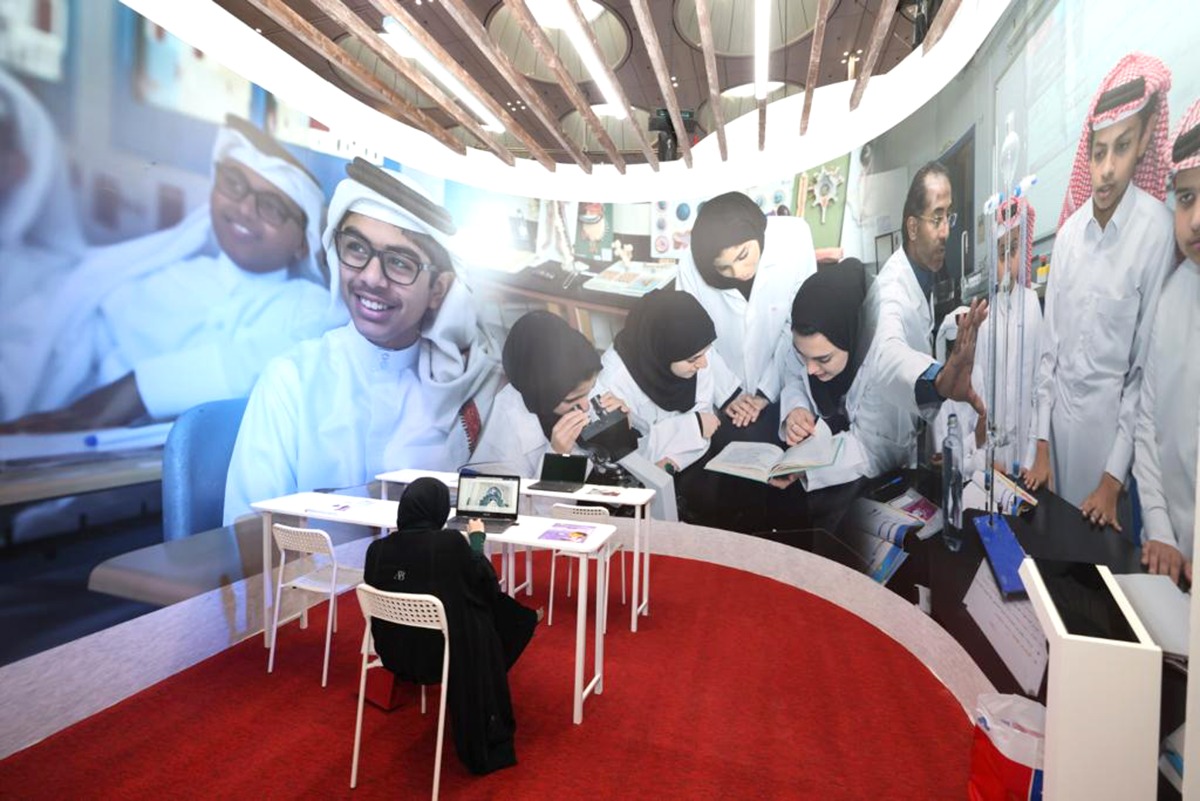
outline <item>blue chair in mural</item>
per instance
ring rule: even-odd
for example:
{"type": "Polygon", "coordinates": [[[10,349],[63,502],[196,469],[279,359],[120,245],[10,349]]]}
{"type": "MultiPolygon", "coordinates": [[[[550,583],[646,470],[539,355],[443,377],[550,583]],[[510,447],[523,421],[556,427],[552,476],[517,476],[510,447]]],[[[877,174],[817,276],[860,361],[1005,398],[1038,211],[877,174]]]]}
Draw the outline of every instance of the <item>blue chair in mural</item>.
{"type": "Polygon", "coordinates": [[[190,409],[177,419],[168,436],[163,452],[162,499],[164,540],[180,539],[222,525],[226,475],[247,399],[240,398],[205,403],[190,409]]]}

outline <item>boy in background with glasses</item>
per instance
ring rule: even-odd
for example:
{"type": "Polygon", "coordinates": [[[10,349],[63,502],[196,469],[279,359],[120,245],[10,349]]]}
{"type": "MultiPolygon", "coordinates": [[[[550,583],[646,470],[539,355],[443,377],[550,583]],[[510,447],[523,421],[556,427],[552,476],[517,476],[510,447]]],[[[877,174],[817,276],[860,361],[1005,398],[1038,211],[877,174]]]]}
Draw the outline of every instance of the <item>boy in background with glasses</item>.
{"type": "Polygon", "coordinates": [[[63,283],[46,282],[39,293],[12,311],[38,333],[35,341],[0,341],[0,419],[15,420],[0,427],[4,431],[51,431],[123,426],[146,418],[169,419],[202,402],[246,396],[266,362],[302,339],[319,335],[326,327],[327,299],[320,284],[324,277],[317,258],[324,195],[315,178],[276,141],[244,121],[231,117],[218,133],[213,153],[214,177],[209,200],[171,229],[92,251],[63,283]]]}
{"type": "Polygon", "coordinates": [[[1162,201],[1165,197],[1169,70],[1157,59],[1139,54],[1126,55],[1106,77],[1089,106],[1053,249],[1036,383],[1037,447],[1034,465],[1023,474],[1027,488],[1036,489],[1053,478],[1053,491],[1075,506],[1094,525],[1123,529],[1119,518],[1128,522],[1128,496],[1123,493],[1133,456],[1135,420],[1147,344],[1161,287],[1174,258],[1171,216],[1162,201]]]}
{"type": "Polygon", "coordinates": [[[452,471],[469,461],[501,377],[495,353],[479,325],[470,292],[457,273],[453,219],[413,181],[356,159],[335,191],[322,241],[330,270],[330,294],[343,325],[302,344],[269,364],[250,397],[228,471],[224,511],[226,525],[249,511],[252,502],[299,491],[366,484],[382,471],[406,468],[452,471]]]}

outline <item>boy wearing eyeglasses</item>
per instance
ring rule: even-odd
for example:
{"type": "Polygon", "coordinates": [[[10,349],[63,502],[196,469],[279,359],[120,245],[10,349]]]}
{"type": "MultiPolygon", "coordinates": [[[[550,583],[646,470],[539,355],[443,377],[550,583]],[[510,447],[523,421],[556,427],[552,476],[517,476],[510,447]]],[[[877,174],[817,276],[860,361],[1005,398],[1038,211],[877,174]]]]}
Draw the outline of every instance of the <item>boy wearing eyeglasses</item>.
{"type": "Polygon", "coordinates": [[[1090,524],[1122,530],[1118,508],[1129,473],[1134,447],[1134,427],[1146,348],[1162,283],[1175,257],[1170,214],[1162,201],[1165,196],[1169,71],[1158,59],[1139,54],[1126,55],[1106,77],[1089,106],[1053,250],[1036,384],[1038,450],[1032,467],[1022,473],[1027,487],[1035,490],[1053,478],[1055,492],[1079,509],[1090,524]]]}
{"type": "Polygon", "coordinates": [[[13,312],[40,333],[35,342],[2,342],[0,418],[24,416],[0,428],[7,431],[53,431],[126,425],[145,418],[170,419],[202,401],[246,396],[266,362],[302,339],[319,335],[326,327],[327,300],[317,256],[324,195],[317,181],[277,142],[244,121],[231,118],[218,134],[213,153],[214,175],[209,200],[171,229],[91,252],[64,283],[50,283],[13,312]]]}
{"type": "Polygon", "coordinates": [[[382,471],[406,468],[452,471],[469,461],[499,382],[498,361],[478,323],[471,295],[456,271],[453,219],[413,181],[356,159],[335,191],[322,241],[331,270],[330,289],[333,304],[344,324],[272,361],[255,387],[242,422],[227,477],[224,514],[227,525],[250,510],[251,502],[299,491],[366,484],[382,471]]]}

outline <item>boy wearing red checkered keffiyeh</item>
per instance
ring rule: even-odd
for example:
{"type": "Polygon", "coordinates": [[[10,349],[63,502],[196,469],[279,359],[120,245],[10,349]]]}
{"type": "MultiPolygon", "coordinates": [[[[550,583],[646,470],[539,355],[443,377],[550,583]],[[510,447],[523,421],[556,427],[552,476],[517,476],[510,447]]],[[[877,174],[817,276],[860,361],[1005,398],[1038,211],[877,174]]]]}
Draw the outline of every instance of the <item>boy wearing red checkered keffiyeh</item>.
{"type": "Polygon", "coordinates": [[[1200,197],[1200,100],[1190,107],[1165,152],[1170,170],[1170,185],[1174,201],[1175,242],[1186,259],[1167,278],[1150,339],[1136,427],[1133,472],[1137,479],[1146,536],[1142,560],[1151,573],[1165,574],[1177,581],[1181,575],[1191,580],[1195,518],[1195,493],[1200,411],[1200,362],[1195,355],[1200,346],[1200,197]]]}
{"type": "Polygon", "coordinates": [[[1166,166],[1163,152],[1166,136],[1170,71],[1158,59],[1137,53],[1125,56],[1105,78],[1089,106],[1052,255],[1036,390],[1038,444],[1033,467],[1025,473],[1027,484],[1036,489],[1052,476],[1056,493],[1076,506],[1093,525],[1123,529],[1118,519],[1118,502],[1128,511],[1127,495],[1123,493],[1133,455],[1134,431],[1145,353],[1162,282],[1172,263],[1174,247],[1169,214],[1163,203],[1166,166]]]}

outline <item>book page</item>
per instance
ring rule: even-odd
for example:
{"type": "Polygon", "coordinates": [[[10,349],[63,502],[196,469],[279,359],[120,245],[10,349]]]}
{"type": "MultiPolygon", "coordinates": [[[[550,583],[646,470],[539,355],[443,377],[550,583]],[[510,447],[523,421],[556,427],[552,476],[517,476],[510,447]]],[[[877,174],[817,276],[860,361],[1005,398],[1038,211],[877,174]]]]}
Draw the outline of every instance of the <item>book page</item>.
{"type": "Polygon", "coordinates": [[[938,533],[942,530],[944,524],[941,508],[910,487],[903,494],[888,502],[890,506],[904,511],[922,520],[925,524],[918,532],[919,539],[924,540],[938,533]]]}
{"type": "Polygon", "coordinates": [[[921,519],[902,510],[867,498],[857,498],[850,510],[849,525],[856,530],[863,531],[874,537],[902,546],[908,532],[916,532],[925,525],[921,519]]]}
{"type": "Polygon", "coordinates": [[[1187,657],[1189,643],[1190,595],[1183,592],[1167,575],[1135,574],[1121,574],[1114,577],[1153,640],[1166,654],[1187,657]]]}
{"type": "Polygon", "coordinates": [[[834,463],[838,452],[840,441],[836,441],[827,424],[823,419],[818,419],[814,433],[803,441],[787,450],[779,459],[772,471],[772,477],[803,471],[812,468],[825,467],[834,463]]]}
{"type": "Polygon", "coordinates": [[[782,455],[782,449],[768,443],[732,442],[727,445],[718,456],[713,459],[706,465],[705,469],[765,482],[777,461],[782,455]]]}
{"type": "Polygon", "coordinates": [[[1048,648],[1045,637],[1033,609],[1032,602],[1027,599],[1007,600],[1002,597],[987,561],[983,559],[963,600],[966,609],[1020,686],[1031,696],[1038,692],[1048,661],[1048,648]]]}

